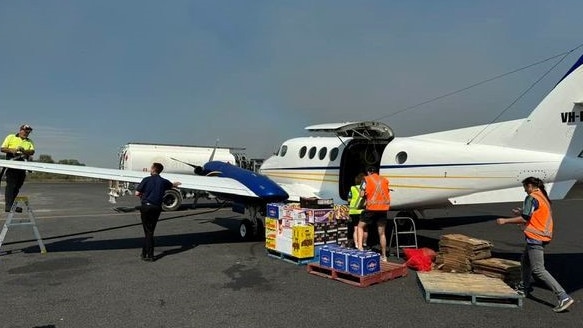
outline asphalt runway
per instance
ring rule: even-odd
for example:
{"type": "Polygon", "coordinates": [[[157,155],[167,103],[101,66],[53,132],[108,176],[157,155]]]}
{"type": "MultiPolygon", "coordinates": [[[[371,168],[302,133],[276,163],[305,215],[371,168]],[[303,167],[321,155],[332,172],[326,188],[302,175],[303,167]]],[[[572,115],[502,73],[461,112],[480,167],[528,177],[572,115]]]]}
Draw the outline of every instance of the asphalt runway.
{"type": "MultiPolygon", "coordinates": [[[[30,227],[14,227],[9,231],[0,256],[0,327],[296,327],[385,327],[583,327],[583,313],[580,302],[583,297],[583,247],[581,243],[583,200],[554,202],[555,239],[546,249],[546,267],[577,301],[568,312],[557,314],[552,311],[556,299],[545,286],[535,285],[534,297],[525,299],[522,308],[512,308],[426,303],[416,280],[416,272],[410,270],[407,276],[365,288],[360,288],[309,274],[305,268],[266,256],[263,242],[239,242],[236,230],[243,216],[212,202],[196,208],[164,213],[156,229],[158,261],[150,263],[139,260],[143,235],[138,212],[118,213],[112,210],[113,206],[133,206],[139,202],[134,196],[125,196],[115,205],[108,203],[105,184],[26,183],[20,195],[29,195],[48,253],[41,256],[30,227]]],[[[419,246],[436,247],[441,234],[459,233],[491,241],[494,245],[494,256],[517,260],[522,249],[522,233],[516,226],[496,226],[494,219],[508,214],[515,203],[459,207],[430,211],[436,219],[421,221],[418,227],[419,246]]]]}

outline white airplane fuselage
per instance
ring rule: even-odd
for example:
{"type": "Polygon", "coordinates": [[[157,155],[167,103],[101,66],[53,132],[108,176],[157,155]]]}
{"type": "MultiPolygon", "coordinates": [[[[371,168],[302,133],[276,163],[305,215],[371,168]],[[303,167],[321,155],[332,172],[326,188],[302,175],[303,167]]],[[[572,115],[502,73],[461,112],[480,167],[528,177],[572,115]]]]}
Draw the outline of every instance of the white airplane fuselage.
{"type": "MultiPolygon", "coordinates": [[[[569,188],[583,175],[582,159],[570,159],[561,154],[548,153],[497,146],[434,140],[429,140],[422,137],[404,137],[392,139],[379,153],[380,159],[369,158],[371,163],[366,160],[367,142],[350,138],[324,137],[292,138],[283,144],[287,149],[283,157],[280,152],[264,161],[260,172],[280,184],[290,186],[301,186],[305,192],[308,187],[316,197],[331,198],[336,202],[345,202],[350,185],[354,185],[354,177],[365,170],[368,164],[380,166],[380,175],[389,179],[391,190],[391,208],[396,209],[416,209],[436,207],[451,204],[463,204],[514,201],[522,200],[526,194],[522,191],[521,181],[528,176],[537,176],[546,181],[566,181],[569,188]],[[355,153],[346,153],[353,142],[365,142],[355,153]],[[332,149],[338,149],[338,156],[329,157],[332,149]],[[300,158],[300,149],[307,147],[306,155],[300,158]],[[310,158],[309,150],[313,148],[314,157],[310,158]],[[365,156],[358,160],[354,160],[358,156],[365,156]]],[[[291,194],[290,200],[296,200],[291,194]]]]}

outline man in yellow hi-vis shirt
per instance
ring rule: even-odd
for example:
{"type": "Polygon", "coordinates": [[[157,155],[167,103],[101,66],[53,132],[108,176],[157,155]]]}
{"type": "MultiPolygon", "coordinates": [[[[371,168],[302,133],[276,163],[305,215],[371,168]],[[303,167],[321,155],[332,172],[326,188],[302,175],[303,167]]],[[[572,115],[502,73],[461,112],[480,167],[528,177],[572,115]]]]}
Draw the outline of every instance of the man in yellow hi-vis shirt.
{"type": "MultiPolygon", "coordinates": [[[[35,151],[33,141],[28,137],[32,130],[31,126],[25,124],[20,126],[19,132],[15,134],[11,134],[7,136],[1,146],[1,152],[6,153],[6,160],[13,160],[22,161],[29,160],[35,151]]],[[[5,212],[9,212],[18,193],[24,182],[26,175],[26,170],[10,169],[6,169],[5,205],[5,212]]],[[[22,208],[16,208],[16,212],[22,212],[22,208]]]]}

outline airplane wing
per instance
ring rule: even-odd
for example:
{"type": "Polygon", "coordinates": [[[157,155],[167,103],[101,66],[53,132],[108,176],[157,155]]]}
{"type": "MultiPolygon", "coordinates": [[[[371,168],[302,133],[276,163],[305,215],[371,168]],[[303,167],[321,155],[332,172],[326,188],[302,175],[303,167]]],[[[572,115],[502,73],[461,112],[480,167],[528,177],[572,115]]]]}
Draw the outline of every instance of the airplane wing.
{"type": "MultiPolygon", "coordinates": [[[[150,174],[146,172],[101,168],[94,167],[44,163],[40,162],[31,162],[0,160],[0,167],[18,169],[67,175],[137,183],[150,174]]],[[[251,197],[258,197],[254,192],[238,181],[230,178],[222,177],[212,177],[181,174],[167,174],[163,173],[160,175],[171,181],[177,181],[181,182],[180,188],[199,190],[211,192],[228,194],[251,197]]]]}

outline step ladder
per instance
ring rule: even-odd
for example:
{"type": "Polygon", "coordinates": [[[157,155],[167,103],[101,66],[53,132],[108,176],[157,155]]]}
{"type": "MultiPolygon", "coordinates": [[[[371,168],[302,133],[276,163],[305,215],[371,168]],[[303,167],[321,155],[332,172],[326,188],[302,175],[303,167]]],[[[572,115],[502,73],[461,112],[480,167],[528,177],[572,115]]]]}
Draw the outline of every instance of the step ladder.
{"type": "Polygon", "coordinates": [[[15,200],[8,215],[3,227],[2,231],[0,233],[0,249],[9,229],[10,228],[16,226],[32,226],[33,231],[39,246],[42,255],[47,252],[42,240],[38,229],[36,225],[36,221],[31,207],[27,196],[17,196],[15,200]],[[28,218],[22,218],[14,217],[16,212],[16,207],[21,207],[24,213],[22,214],[27,214],[28,218]]]}
{"type": "Polygon", "coordinates": [[[403,217],[397,216],[393,218],[393,227],[388,248],[389,252],[395,246],[396,254],[397,258],[400,258],[400,253],[401,249],[406,248],[418,248],[417,244],[417,240],[416,229],[414,220],[410,217],[403,217]],[[399,240],[400,236],[404,236],[409,235],[408,241],[411,243],[404,244],[399,240]]]}

